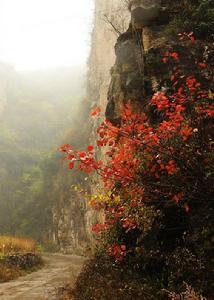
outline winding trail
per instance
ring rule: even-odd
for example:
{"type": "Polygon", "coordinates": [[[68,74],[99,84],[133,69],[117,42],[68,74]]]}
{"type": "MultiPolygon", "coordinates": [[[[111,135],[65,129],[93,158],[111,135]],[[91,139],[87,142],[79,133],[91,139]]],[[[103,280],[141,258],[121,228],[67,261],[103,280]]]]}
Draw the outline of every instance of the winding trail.
{"type": "Polygon", "coordinates": [[[56,288],[62,286],[65,282],[74,283],[83,265],[86,260],[86,258],[79,256],[70,255],[52,254],[47,254],[43,255],[45,266],[41,270],[27,275],[6,283],[0,284],[0,300],[56,300],[55,294],[56,288]]]}

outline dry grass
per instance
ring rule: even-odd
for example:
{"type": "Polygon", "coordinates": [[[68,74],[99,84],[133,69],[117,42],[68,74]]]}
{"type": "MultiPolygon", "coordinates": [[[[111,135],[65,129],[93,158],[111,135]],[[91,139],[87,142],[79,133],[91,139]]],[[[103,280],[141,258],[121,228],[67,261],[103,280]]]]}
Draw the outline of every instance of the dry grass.
{"type": "Polygon", "coordinates": [[[2,256],[6,256],[18,253],[35,253],[36,247],[36,243],[32,239],[28,239],[16,237],[4,236],[0,236],[0,255],[2,256]]]}
{"type": "Polygon", "coordinates": [[[14,266],[7,265],[3,263],[0,262],[0,283],[6,282],[14,279],[22,275],[23,273],[20,269],[14,266]]]}
{"type": "Polygon", "coordinates": [[[189,287],[186,283],[186,291],[180,294],[177,294],[173,292],[168,292],[168,295],[171,300],[181,300],[179,299],[188,300],[205,300],[207,299],[202,296],[196,293],[194,289],[190,286],[189,287]]]}
{"type": "Polygon", "coordinates": [[[31,272],[37,269],[42,266],[42,261],[39,256],[35,254],[36,248],[36,244],[34,240],[25,238],[6,236],[0,236],[0,283],[9,281],[14,279],[29,272],[31,272]]]}

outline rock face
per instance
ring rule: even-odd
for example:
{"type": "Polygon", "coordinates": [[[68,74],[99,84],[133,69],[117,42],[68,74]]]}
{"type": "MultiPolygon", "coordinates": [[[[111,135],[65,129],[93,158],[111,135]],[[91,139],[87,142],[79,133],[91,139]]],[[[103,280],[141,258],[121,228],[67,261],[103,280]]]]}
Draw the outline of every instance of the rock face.
{"type": "Polygon", "coordinates": [[[60,251],[64,253],[78,253],[83,255],[87,249],[90,242],[87,232],[86,215],[86,207],[85,203],[78,193],[79,192],[72,192],[68,195],[61,193],[61,198],[57,205],[53,210],[53,239],[58,246],[60,251]]]}
{"type": "Polygon", "coordinates": [[[159,14],[161,7],[161,1],[159,0],[134,0],[132,1],[131,1],[129,6],[131,13],[132,23],[136,28],[140,28],[151,25],[157,18],[159,14]]]}
{"type": "MultiPolygon", "coordinates": [[[[107,102],[107,96],[111,77],[110,70],[115,61],[115,57],[114,46],[119,34],[127,30],[130,20],[130,13],[127,6],[120,0],[95,0],[94,25],[91,42],[91,51],[89,59],[88,84],[87,99],[90,110],[94,105],[98,105],[105,110],[107,102]]],[[[70,189],[67,191],[58,187],[60,194],[57,205],[53,210],[53,239],[61,251],[65,253],[79,253],[83,254],[89,251],[94,243],[94,238],[90,228],[98,219],[102,218],[102,215],[97,216],[95,212],[88,207],[87,202],[79,192],[72,193],[70,189]]],[[[65,180],[69,180],[65,174],[61,174],[65,180]]],[[[70,178],[70,186],[72,183],[72,178],[70,178]]],[[[89,138],[93,141],[93,135],[89,138]]],[[[92,125],[96,128],[96,123],[92,125]]],[[[124,61],[127,59],[124,56],[124,61]]]]}
{"type": "Polygon", "coordinates": [[[143,101],[144,91],[144,86],[143,82],[144,74],[143,47],[140,34],[136,32],[133,32],[133,28],[131,25],[128,30],[119,37],[115,46],[116,61],[114,66],[111,72],[111,81],[108,92],[108,104],[106,110],[106,117],[113,122],[117,120],[121,101],[125,101],[131,99],[139,102],[143,101]]]}
{"type": "Polygon", "coordinates": [[[104,108],[105,108],[107,101],[107,96],[109,85],[111,79],[110,70],[113,65],[115,61],[115,57],[114,46],[118,37],[118,32],[122,33],[126,31],[128,27],[130,20],[130,14],[127,5],[121,0],[96,0],[95,3],[94,26],[91,43],[91,53],[89,59],[88,86],[88,97],[91,105],[97,104],[104,108]]]}

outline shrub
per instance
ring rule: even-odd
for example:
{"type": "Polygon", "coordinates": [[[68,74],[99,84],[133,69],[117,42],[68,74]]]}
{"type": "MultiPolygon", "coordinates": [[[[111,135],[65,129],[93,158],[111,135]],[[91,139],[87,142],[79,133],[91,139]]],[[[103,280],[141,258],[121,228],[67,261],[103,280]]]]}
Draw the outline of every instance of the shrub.
{"type": "MultiPolygon", "coordinates": [[[[62,146],[60,150],[66,154],[65,159],[69,161],[69,166],[71,170],[77,165],[78,169],[88,174],[94,171],[101,175],[102,181],[99,193],[91,196],[90,204],[97,210],[105,211],[105,222],[101,224],[94,224],[92,229],[98,236],[102,232],[106,238],[104,245],[106,253],[113,258],[116,264],[125,264],[151,281],[154,286],[159,289],[170,287],[178,290],[185,276],[188,283],[197,284],[197,288],[203,290],[208,294],[212,292],[212,284],[209,277],[211,249],[208,245],[211,237],[213,217],[213,155],[212,124],[214,113],[212,82],[212,66],[209,66],[209,56],[204,55],[203,60],[199,61],[197,57],[193,57],[194,73],[190,74],[186,73],[186,67],[180,63],[180,54],[172,50],[164,53],[162,63],[168,66],[168,75],[163,86],[155,93],[144,111],[136,110],[132,102],[127,101],[121,105],[120,118],[116,124],[112,124],[109,120],[102,120],[97,130],[97,146],[104,152],[105,159],[97,159],[94,146],[90,145],[86,151],[76,151],[69,145],[62,146]],[[152,110],[156,118],[156,122],[151,121],[147,110],[152,110]],[[206,239],[203,232],[207,232],[206,239]]],[[[189,46],[196,43],[193,34],[180,34],[181,40],[189,46]]],[[[96,108],[91,115],[96,116],[100,114],[100,109],[96,108]]],[[[198,44],[202,53],[204,49],[203,45],[198,44]]]]}

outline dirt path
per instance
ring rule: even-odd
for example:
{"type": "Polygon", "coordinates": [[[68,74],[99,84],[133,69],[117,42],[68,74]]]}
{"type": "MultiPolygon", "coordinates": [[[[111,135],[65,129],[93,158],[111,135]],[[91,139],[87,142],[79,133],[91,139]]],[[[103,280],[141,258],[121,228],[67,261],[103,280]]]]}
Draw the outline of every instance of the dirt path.
{"type": "Polygon", "coordinates": [[[67,282],[74,282],[83,265],[85,258],[79,256],[55,254],[46,254],[44,256],[45,264],[44,268],[36,272],[30,274],[26,276],[21,277],[16,280],[6,283],[0,284],[0,300],[47,300],[45,299],[51,300],[56,298],[54,296],[56,287],[60,287],[67,282]]]}

